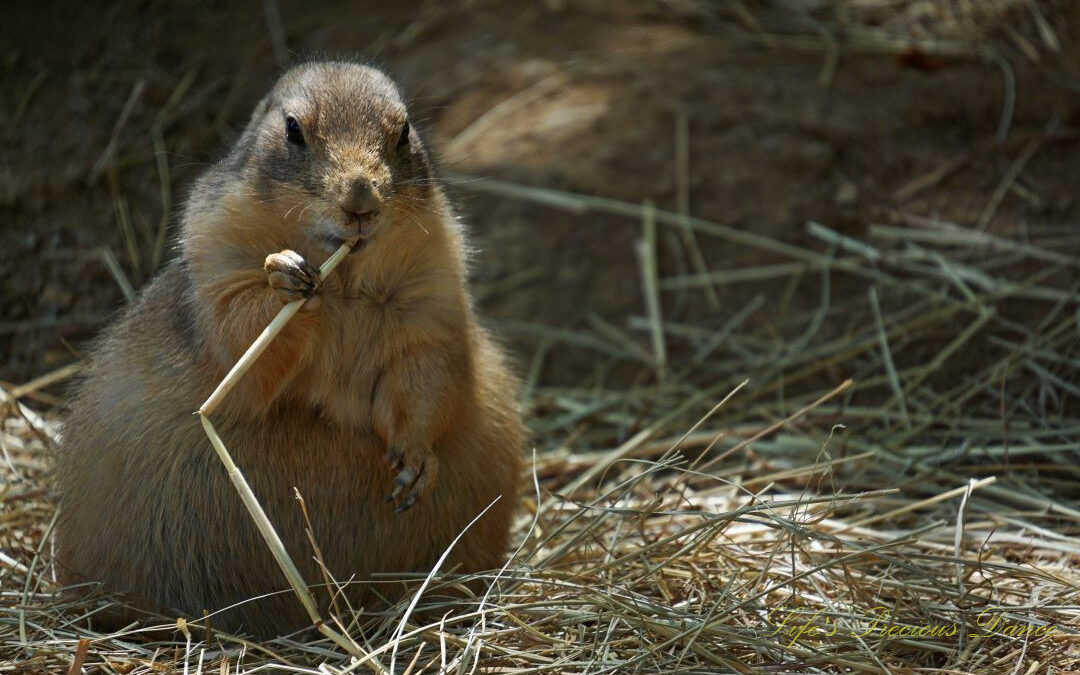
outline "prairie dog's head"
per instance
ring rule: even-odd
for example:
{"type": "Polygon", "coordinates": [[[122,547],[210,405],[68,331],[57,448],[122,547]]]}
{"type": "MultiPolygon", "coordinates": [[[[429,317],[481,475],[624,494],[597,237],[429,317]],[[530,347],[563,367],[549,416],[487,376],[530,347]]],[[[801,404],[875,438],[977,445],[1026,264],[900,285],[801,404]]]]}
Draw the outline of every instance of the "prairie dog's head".
{"type": "Polygon", "coordinates": [[[297,224],[312,241],[334,249],[346,239],[358,236],[366,238],[404,217],[411,222],[424,209],[431,185],[430,167],[421,141],[409,120],[404,100],[393,81],[375,68],[349,62],[313,62],[296,66],[285,72],[268,95],[261,101],[239,143],[234,160],[260,204],[279,210],[284,221],[297,224]]]}

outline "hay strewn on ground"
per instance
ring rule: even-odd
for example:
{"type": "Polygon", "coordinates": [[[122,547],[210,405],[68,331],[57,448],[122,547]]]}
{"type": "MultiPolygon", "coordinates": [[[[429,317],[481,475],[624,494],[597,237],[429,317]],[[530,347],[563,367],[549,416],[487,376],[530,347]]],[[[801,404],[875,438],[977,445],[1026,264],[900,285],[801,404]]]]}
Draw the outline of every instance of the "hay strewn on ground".
{"type": "MultiPolygon", "coordinates": [[[[100,635],[86,629],[87,619],[109,599],[59,596],[53,569],[51,457],[58,428],[39,388],[75,373],[71,367],[4,393],[0,508],[0,670],[6,672],[245,672],[274,669],[296,672],[450,672],[653,673],[887,672],[1056,673],[1080,670],[1080,324],[1080,237],[1075,226],[987,226],[1005,194],[1026,189],[1016,181],[1026,158],[1062,134],[1049,124],[985,198],[984,219],[960,225],[900,212],[854,236],[815,222],[806,224],[807,245],[795,245],[641,205],[462,176],[453,178],[461,190],[483,190],[573,211],[619,213],[643,233],[637,251],[645,294],[641,313],[618,326],[596,318],[589,331],[569,332],[536,323],[501,321],[497,330],[535,336],[536,350],[525,377],[536,446],[515,534],[519,547],[506,569],[487,575],[489,594],[468,600],[438,601],[440,585],[459,583],[451,574],[434,577],[409,616],[406,603],[383,615],[338,618],[369,659],[355,659],[323,639],[256,644],[190,623],[164,641],[152,629],[176,624],[168,617],[152,618],[120,635],[100,635]],[[694,253],[697,241],[715,237],[774,257],[769,264],[698,271],[694,253]],[[735,283],[782,289],[705,320],[674,320],[681,306],[703,303],[735,283]],[[589,352],[596,367],[575,386],[548,386],[543,375],[546,358],[561,349],[589,352]],[[655,261],[660,249],[679,258],[683,273],[660,278],[655,261]],[[802,284],[818,289],[819,303],[802,310],[788,304],[802,284]]],[[[957,170],[945,165],[902,188],[908,198],[957,170]]],[[[916,13],[932,4],[962,12],[969,3],[881,3],[916,13]]],[[[1046,35],[1035,17],[1008,39],[1046,35]]]]}
{"type": "MultiPolygon", "coordinates": [[[[911,668],[944,668],[956,672],[1058,672],[1079,668],[1080,502],[1077,498],[1077,312],[1076,251],[1080,239],[1003,238],[940,224],[924,228],[878,228],[878,238],[858,242],[812,224],[820,248],[779,250],[794,262],[714,273],[706,279],[718,284],[763,275],[855,277],[867,292],[842,302],[823,292],[822,305],[803,317],[804,342],[777,340],[748,328],[747,317],[765,307],[757,301],[722,326],[663,326],[663,340],[696,344],[695,366],[672,363],[660,383],[614,392],[592,377],[579,388],[548,389],[531,380],[538,450],[518,532],[520,550],[483,599],[418,607],[419,615],[444,617],[435,623],[400,622],[403,608],[380,617],[363,616],[349,631],[373,657],[363,667],[382,669],[411,662],[414,672],[510,669],[531,672],[911,672],[911,668]],[[1001,354],[953,381],[934,378],[961,351],[985,342],[1001,354]],[[783,398],[783,387],[848,364],[857,378],[807,395],[783,398]],[[865,321],[832,340],[808,342],[836,316],[859,316],[847,304],[866,304],[865,321]],[[1021,324],[1009,318],[1009,299],[1039,307],[1039,321],[1021,324]],[[873,407],[847,405],[854,395],[877,392],[882,403],[873,407]],[[930,348],[933,356],[905,366],[906,355],[930,348]],[[768,376],[744,385],[741,380],[752,370],[768,376]],[[919,628],[944,635],[904,635],[919,628]]],[[[119,673],[181,667],[233,672],[273,663],[316,673],[348,668],[351,659],[319,641],[257,646],[190,625],[177,643],[143,642],[136,633],[165,619],[120,636],[99,636],[82,628],[95,605],[58,599],[51,564],[49,469],[55,426],[10,400],[4,405],[3,598],[0,633],[12,669],[58,671],[78,660],[119,673]],[[91,639],[89,652],[79,652],[80,638],[91,639]]],[[[599,324],[595,333],[547,335],[533,372],[546,350],[574,343],[597,351],[598,372],[635,358],[651,371],[659,361],[621,328],[599,324]]],[[[747,237],[704,222],[689,221],[699,236],[747,237]]],[[[660,281],[657,288],[704,283],[694,276],[660,281]]],[[[519,192],[573,203],[573,195],[519,192]]],[[[476,188],[515,190],[505,184],[475,183],[476,188]]],[[[747,240],[746,244],[776,248],[779,242],[747,240]]]]}

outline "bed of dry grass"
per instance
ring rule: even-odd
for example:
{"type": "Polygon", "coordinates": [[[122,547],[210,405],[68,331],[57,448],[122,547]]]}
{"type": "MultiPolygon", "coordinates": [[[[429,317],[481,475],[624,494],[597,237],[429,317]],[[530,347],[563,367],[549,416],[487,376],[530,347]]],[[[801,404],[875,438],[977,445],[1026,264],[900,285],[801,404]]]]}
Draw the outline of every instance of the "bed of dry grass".
{"type": "MultiPolygon", "coordinates": [[[[350,648],[308,635],[263,644],[170,617],[151,617],[117,634],[97,634],[87,625],[110,598],[62,593],[55,580],[51,467],[59,426],[42,387],[77,373],[77,364],[2,393],[0,512],[0,671],[11,672],[392,672],[713,673],[836,672],[1061,673],[1080,670],[1080,286],[1080,235],[1073,226],[986,227],[1022,167],[1026,150],[986,199],[985,219],[959,224],[909,216],[898,225],[867,224],[866,236],[852,237],[811,221],[804,246],[646,206],[457,175],[460,189],[487,191],[578,212],[613,212],[642,223],[637,257],[644,293],[641,313],[618,326],[596,318],[589,330],[570,332],[535,323],[504,322],[496,328],[536,336],[523,394],[531,410],[535,446],[515,530],[515,551],[505,567],[483,576],[485,594],[444,601],[438,589],[463,581],[447,569],[412,581],[415,592],[387,613],[333,616],[350,648]],[[764,294],[711,320],[673,321],[666,316],[689,303],[707,303],[727,285],[780,282],[790,293],[764,294]],[[702,238],[717,238],[773,256],[770,264],[713,270],[697,268],[694,250],[702,238]],[[549,386],[542,376],[545,360],[558,349],[588,352],[596,366],[574,386],[549,386]],[[684,256],[684,272],[660,277],[657,250],[669,244],[684,256]],[[818,289],[819,304],[801,311],[787,306],[791,291],[806,283],[818,289]]],[[[839,27],[858,22],[849,44],[893,50],[897,34],[988,58],[987,34],[1050,51],[1056,39],[1036,3],[976,2],[837,2],[839,27]]],[[[917,194],[948,174],[942,166],[903,188],[917,194]]],[[[806,49],[819,36],[769,35],[762,38],[806,49]]],[[[1058,132],[1051,126],[1031,142],[1032,152],[1058,132]]],[[[1007,86],[1001,121],[1007,127],[1010,104],[1007,86]]]]}
{"type": "MultiPolygon", "coordinates": [[[[467,600],[435,601],[439,585],[458,583],[453,574],[432,577],[413,614],[403,605],[381,616],[336,617],[366,661],[318,639],[257,645],[195,625],[177,628],[172,642],[144,634],[175,619],[153,618],[119,635],[101,635],[85,628],[87,618],[109,600],[59,595],[52,566],[50,456],[58,432],[51,415],[41,416],[14,399],[32,396],[40,381],[4,395],[4,486],[0,516],[0,640],[10,669],[56,672],[77,664],[121,673],[174,669],[239,672],[273,664],[307,672],[489,670],[572,672],[915,672],[922,667],[981,673],[1063,672],[1080,668],[1080,567],[1076,382],[1078,329],[1076,270],[1076,234],[1052,246],[1036,237],[1025,242],[941,226],[881,231],[878,240],[855,241],[814,225],[821,247],[790,249],[791,263],[717,272],[706,279],[721,285],[740,275],[849,276],[865,280],[864,320],[814,348],[749,331],[745,318],[768,309],[768,301],[753,302],[722,325],[670,325],[658,320],[664,302],[641,328],[667,342],[697,345],[693,356],[667,363],[627,329],[598,324],[594,332],[546,334],[544,350],[581,346],[595,351],[598,368],[638,360],[644,383],[632,388],[610,389],[594,378],[577,388],[529,383],[537,447],[516,536],[519,547],[507,567],[486,577],[489,593],[467,600]],[[933,377],[960,351],[983,343],[999,345],[1001,356],[951,382],[933,377]],[[784,397],[784,386],[829,377],[830,367],[847,364],[858,376],[806,394],[784,397]],[[1042,320],[1019,325],[1008,318],[1007,301],[1018,297],[1040,306],[1042,320]],[[850,405],[853,395],[877,392],[880,405],[850,405]],[[1034,272],[1012,277],[1031,257],[1044,261],[1034,272]],[[903,365],[929,347],[930,358],[903,365]]],[[[826,329],[849,302],[832,299],[823,283],[822,305],[801,318],[804,337],[826,329]]],[[[746,238],[712,224],[690,221],[696,235],[746,238]]],[[[692,275],[645,285],[659,289],[707,281],[692,275]]],[[[578,197],[544,192],[569,204],[578,197]]],[[[643,245],[643,274],[652,269],[643,245]]]]}

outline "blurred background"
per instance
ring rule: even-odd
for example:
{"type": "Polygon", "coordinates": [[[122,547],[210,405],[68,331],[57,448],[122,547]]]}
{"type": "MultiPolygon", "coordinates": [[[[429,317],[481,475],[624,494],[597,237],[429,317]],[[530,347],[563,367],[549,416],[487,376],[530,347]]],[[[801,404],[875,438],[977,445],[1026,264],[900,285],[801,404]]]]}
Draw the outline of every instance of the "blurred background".
{"type": "MultiPolygon", "coordinates": [[[[0,381],[11,387],[76,363],[85,344],[172,253],[175,216],[198,172],[223,155],[255,103],[291,58],[314,54],[371,59],[401,81],[473,237],[473,287],[483,315],[513,350],[540,435],[601,419],[611,423],[585,444],[602,445],[629,436],[645,420],[694,394],[707,399],[751,377],[739,407],[761,420],[782,417],[852,376],[857,383],[841,400],[847,411],[862,409],[883,433],[905,428],[904,439],[931,438],[936,448],[980,430],[1008,446],[1000,421],[1051,429],[1049,443],[1075,440],[1077,403],[1077,276],[1080,169],[1080,5],[1062,0],[603,0],[330,2],[12,3],[5,8],[0,176],[0,381]],[[950,419],[978,406],[970,425],[950,419]]],[[[44,409],[61,402],[66,369],[55,383],[32,387],[24,402],[44,409]]]]}

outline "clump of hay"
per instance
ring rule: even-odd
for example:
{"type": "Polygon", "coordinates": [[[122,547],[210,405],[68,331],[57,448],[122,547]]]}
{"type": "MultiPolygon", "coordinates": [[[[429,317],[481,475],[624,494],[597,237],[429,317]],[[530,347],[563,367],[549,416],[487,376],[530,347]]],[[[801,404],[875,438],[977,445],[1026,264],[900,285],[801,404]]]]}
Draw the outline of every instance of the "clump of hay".
{"type": "Polygon", "coordinates": [[[838,0],[833,10],[842,23],[893,35],[921,39],[945,39],[987,42],[997,37],[1006,36],[1018,45],[1023,41],[1025,49],[1038,46],[1054,52],[1059,48],[1059,41],[1047,17],[1052,16],[1055,3],[1026,0],[838,0]]]}

